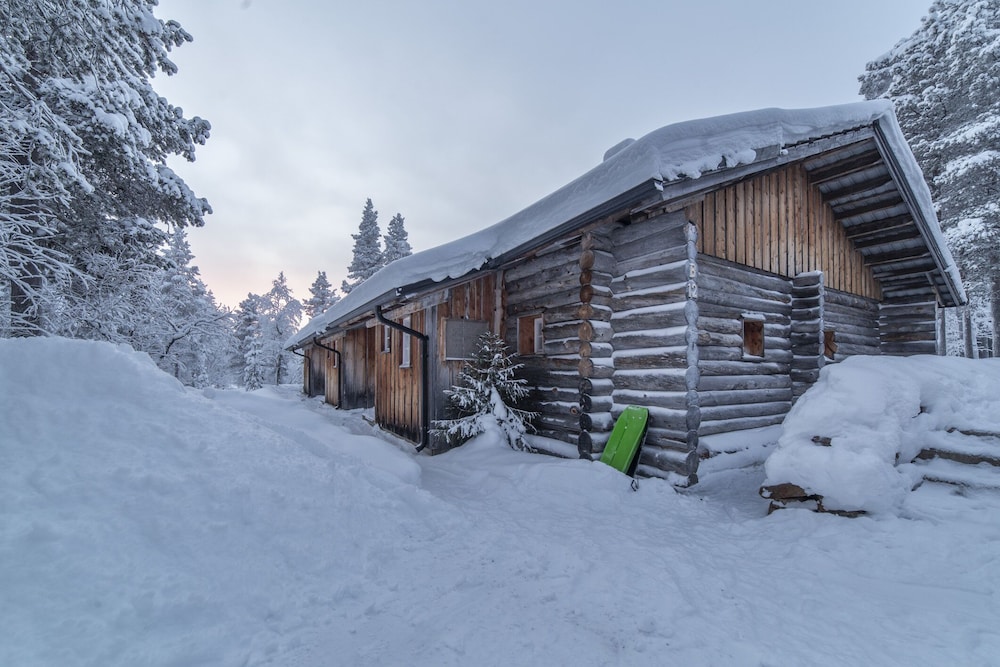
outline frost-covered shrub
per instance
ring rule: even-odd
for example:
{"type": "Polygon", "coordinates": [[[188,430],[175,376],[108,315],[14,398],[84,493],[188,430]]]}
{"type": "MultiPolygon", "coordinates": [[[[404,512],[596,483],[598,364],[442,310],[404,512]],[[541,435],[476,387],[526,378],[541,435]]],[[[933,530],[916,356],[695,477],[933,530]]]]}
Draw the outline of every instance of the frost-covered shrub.
{"type": "Polygon", "coordinates": [[[515,355],[509,352],[501,335],[486,332],[480,336],[475,354],[464,366],[460,376],[461,385],[457,385],[446,391],[455,418],[435,421],[433,431],[442,436],[451,444],[458,445],[482,433],[498,431],[513,449],[527,449],[523,437],[537,414],[517,407],[530,392],[525,380],[515,376],[523,364],[515,362],[515,355]]]}

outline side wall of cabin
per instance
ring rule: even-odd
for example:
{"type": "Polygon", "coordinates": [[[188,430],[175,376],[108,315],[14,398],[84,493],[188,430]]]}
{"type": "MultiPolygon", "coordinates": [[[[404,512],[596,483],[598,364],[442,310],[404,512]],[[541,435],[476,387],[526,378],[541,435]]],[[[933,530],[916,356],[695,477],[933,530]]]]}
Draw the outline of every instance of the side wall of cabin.
{"type": "Polygon", "coordinates": [[[880,284],[819,191],[799,164],[769,173],[761,174],[710,193],[685,209],[698,231],[699,385],[702,420],[700,434],[705,435],[779,423],[794,401],[816,380],[823,365],[856,354],[912,353],[918,350],[909,344],[889,349],[886,343],[901,326],[929,331],[933,342],[935,319],[919,310],[897,311],[883,304],[880,284]]]}
{"type": "Polygon", "coordinates": [[[345,409],[359,409],[370,408],[375,405],[375,361],[376,350],[375,329],[362,324],[323,342],[341,352],[341,364],[337,366],[332,352],[327,362],[326,401],[345,409]],[[338,388],[342,388],[342,395],[336,396],[338,388]]]}
{"type": "MultiPolygon", "coordinates": [[[[501,297],[497,290],[498,278],[496,273],[486,273],[466,282],[448,288],[429,297],[423,331],[429,336],[430,346],[429,382],[430,390],[429,416],[431,420],[452,418],[446,391],[460,384],[460,374],[464,365],[476,348],[478,336],[485,331],[498,332],[500,328],[499,304],[501,297]]],[[[450,445],[441,438],[432,436],[430,445],[433,452],[445,451],[450,445]]]]}
{"type": "MultiPolygon", "coordinates": [[[[566,443],[567,447],[549,453],[575,456],[581,431],[580,388],[582,378],[591,379],[596,373],[585,368],[580,355],[581,327],[595,300],[590,288],[582,284],[584,270],[609,272],[614,259],[606,252],[585,251],[583,237],[576,236],[545,248],[519,261],[503,273],[502,335],[510,348],[517,353],[523,367],[523,376],[536,391],[528,407],[539,412],[535,427],[538,435],[566,443]]],[[[598,302],[606,297],[597,296],[598,302]]]]}
{"type": "Polygon", "coordinates": [[[698,378],[698,352],[694,335],[699,306],[693,279],[695,250],[688,220],[681,210],[671,213],[659,212],[617,227],[611,235],[615,264],[611,284],[613,313],[611,317],[613,360],[612,393],[614,418],[631,403],[649,409],[648,428],[639,463],[640,473],[664,476],[674,473],[693,482],[697,464],[696,445],[701,416],[696,393],[698,378]]]}

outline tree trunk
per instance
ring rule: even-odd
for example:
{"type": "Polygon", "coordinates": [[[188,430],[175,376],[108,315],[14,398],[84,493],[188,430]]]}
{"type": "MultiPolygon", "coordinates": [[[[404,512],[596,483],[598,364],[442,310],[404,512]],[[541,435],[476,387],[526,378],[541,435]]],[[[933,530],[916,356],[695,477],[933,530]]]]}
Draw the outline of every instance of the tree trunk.
{"type": "Polygon", "coordinates": [[[966,358],[977,358],[976,336],[973,330],[971,312],[971,305],[967,305],[962,308],[963,318],[963,327],[965,354],[966,358]]]}
{"type": "Polygon", "coordinates": [[[991,352],[991,356],[998,357],[998,345],[1000,345],[1000,271],[994,271],[991,281],[991,291],[990,295],[991,301],[992,331],[991,352]]]}
{"type": "MultiPolygon", "coordinates": [[[[10,300],[11,335],[15,337],[29,337],[42,335],[41,325],[37,307],[31,295],[12,280],[9,284],[10,300]]],[[[24,282],[28,284],[36,295],[41,283],[41,278],[37,276],[24,278],[24,282]]],[[[28,266],[29,271],[36,272],[36,267],[32,264],[28,266]]]]}

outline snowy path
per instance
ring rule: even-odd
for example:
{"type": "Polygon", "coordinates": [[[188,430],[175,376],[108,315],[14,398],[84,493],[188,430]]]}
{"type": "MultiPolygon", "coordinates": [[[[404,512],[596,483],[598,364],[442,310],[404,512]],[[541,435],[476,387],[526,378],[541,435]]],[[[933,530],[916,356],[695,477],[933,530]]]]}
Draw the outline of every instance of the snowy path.
{"type": "Polygon", "coordinates": [[[107,346],[69,341],[3,341],[0,355],[0,664],[17,666],[258,665],[666,665],[1000,665],[1000,494],[926,484],[908,498],[902,517],[846,519],[790,509],[766,517],[766,502],[757,496],[762,469],[718,472],[683,494],[659,480],[644,480],[634,493],[625,478],[603,464],[523,454],[483,439],[436,458],[375,438],[357,413],[342,413],[287,388],[249,393],[186,391],[136,354],[107,346]]]}

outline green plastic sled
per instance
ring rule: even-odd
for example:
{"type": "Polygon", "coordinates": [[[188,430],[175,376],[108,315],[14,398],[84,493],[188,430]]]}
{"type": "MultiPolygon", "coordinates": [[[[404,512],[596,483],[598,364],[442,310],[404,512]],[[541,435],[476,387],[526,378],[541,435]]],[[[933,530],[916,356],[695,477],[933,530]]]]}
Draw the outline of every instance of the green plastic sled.
{"type": "Polygon", "coordinates": [[[629,405],[617,419],[609,440],[601,457],[601,461],[630,476],[634,475],[638,460],[638,452],[646,432],[648,416],[648,410],[643,407],[629,405]]]}

